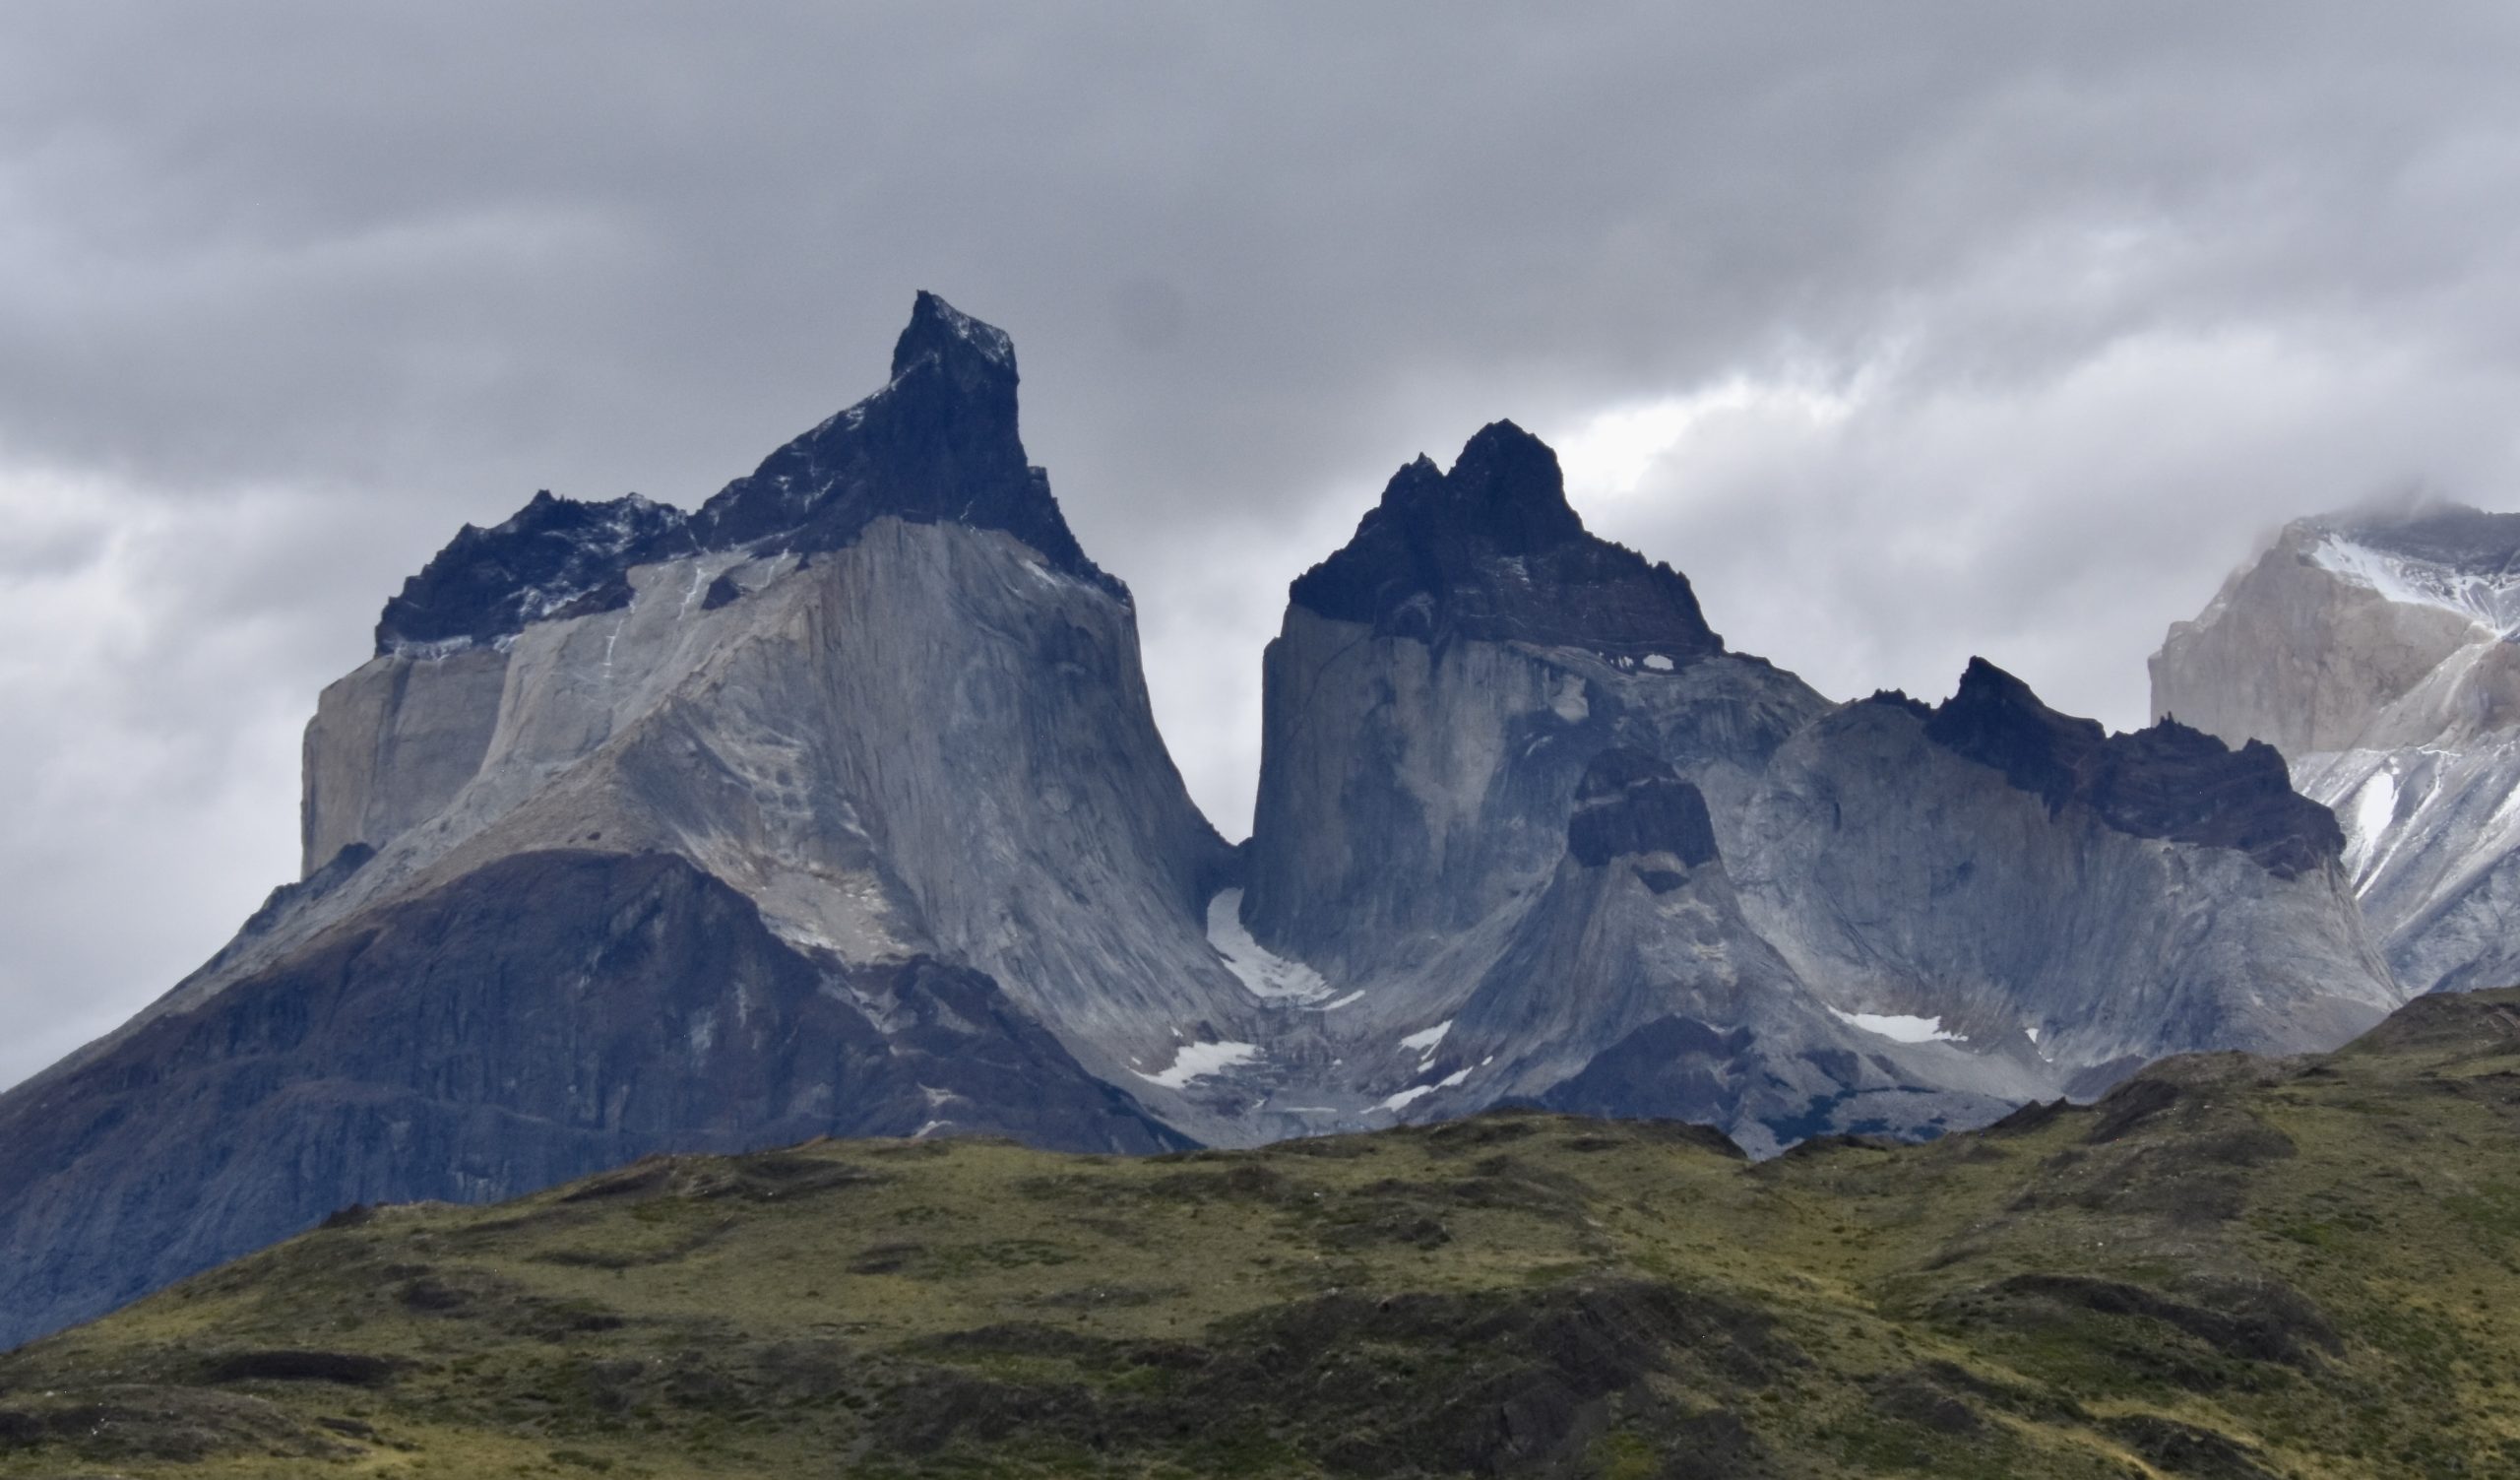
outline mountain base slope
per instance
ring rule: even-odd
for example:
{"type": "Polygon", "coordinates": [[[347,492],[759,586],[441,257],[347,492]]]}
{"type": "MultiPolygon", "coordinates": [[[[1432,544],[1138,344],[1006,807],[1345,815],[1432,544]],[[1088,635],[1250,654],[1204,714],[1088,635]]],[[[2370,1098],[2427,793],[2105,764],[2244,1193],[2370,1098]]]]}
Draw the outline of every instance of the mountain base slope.
{"type": "Polygon", "coordinates": [[[923,957],[867,967],[803,952],[773,935],[750,900],[677,856],[558,851],[510,856],[417,899],[364,917],[191,1011],[163,1014],[140,1028],[118,1054],[1,1103],[0,1341],[25,1340],[309,1227],[347,1199],[492,1201],[662,1151],[741,1151],[821,1134],[1020,1133],[1072,1150],[1153,1152],[1189,1144],[1082,1068],[986,975],[923,957]]]}
{"type": "Polygon", "coordinates": [[[1707,1130],[1505,1110],[1429,1127],[1146,1158],[1054,1155],[992,1141],[827,1141],[736,1158],[662,1157],[493,1209],[418,1206],[365,1211],[0,1360],[0,1476],[106,1467],[125,1475],[864,1475],[2342,1476],[2509,1474],[2520,1448],[2520,992],[2420,1000],[2342,1054],[2291,1061],[2204,1055],[2155,1065],[2090,1108],[2050,1105],[1922,1146],[1823,1139],[1758,1165],[1707,1130]]]}

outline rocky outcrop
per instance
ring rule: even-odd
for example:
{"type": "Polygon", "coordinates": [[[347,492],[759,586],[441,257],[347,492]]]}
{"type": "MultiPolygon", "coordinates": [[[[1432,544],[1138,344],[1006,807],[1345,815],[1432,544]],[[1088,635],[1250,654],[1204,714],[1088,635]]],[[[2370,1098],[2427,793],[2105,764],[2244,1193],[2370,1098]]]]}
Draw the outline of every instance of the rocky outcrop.
{"type": "Polygon", "coordinates": [[[1718,852],[1703,795],[1656,757],[1626,747],[1613,747],[1593,758],[1578,786],[1568,826],[1567,853],[1580,867],[1598,869],[1628,856],[1649,861],[1638,866],[1639,878],[1658,893],[1678,887],[1695,868],[1717,861],[1718,852]]]}
{"type": "Polygon", "coordinates": [[[2024,682],[1981,659],[1971,660],[1955,695],[1925,718],[1924,736],[1955,753],[1998,770],[2014,788],[2039,796],[2052,816],[2078,804],[2103,824],[2128,836],[2239,850],[2279,878],[2293,879],[2337,863],[2344,837],[2331,811],[2294,792],[2282,757],[2263,741],[2245,740],[2235,747],[2169,719],[2138,733],[2110,735],[2095,721],[2064,716],[2042,704],[2024,682]]]}
{"type": "Polygon", "coordinates": [[[507,678],[508,653],[491,646],[464,646],[441,656],[422,658],[399,654],[364,666],[323,691],[316,719],[305,732],[302,770],[302,874],[310,876],[347,848],[375,849],[444,811],[480,770],[495,737],[507,678]]]}
{"type": "Polygon", "coordinates": [[[2235,742],[2253,737],[2281,748],[2301,791],[2333,808],[2344,830],[2344,861],[2360,902],[2402,986],[2410,992],[2474,989],[2520,979],[2520,516],[2437,505],[2412,512],[2352,514],[2298,521],[2236,573],[2195,620],[2174,624],[2152,664],[2153,707],[2235,742]]]}

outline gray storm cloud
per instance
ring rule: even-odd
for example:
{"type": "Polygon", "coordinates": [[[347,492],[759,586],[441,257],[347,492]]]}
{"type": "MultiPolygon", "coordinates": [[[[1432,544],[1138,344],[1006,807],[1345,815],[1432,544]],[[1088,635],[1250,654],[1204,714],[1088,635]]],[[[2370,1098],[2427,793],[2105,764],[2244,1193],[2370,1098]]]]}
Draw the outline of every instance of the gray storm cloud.
{"type": "Polygon", "coordinates": [[[498,520],[537,488],[694,501],[874,382],[914,288],[933,288],[1017,335],[1028,435],[1089,550],[1135,587],[1156,702],[1192,789],[1229,835],[1245,825],[1257,751],[1258,658],[1293,575],[1342,540],[1394,466],[1508,415],[1565,446],[1579,505],[1597,527],[1689,572],[1720,631],[1844,696],[1890,684],[1939,695],[1971,652],[1992,655],[2064,706],[2139,724],[2145,652],[2276,522],[2413,483],[2507,506],[2520,384],[2520,114],[2508,6],[2228,5],[1099,7],[132,6],[89,0],[0,13],[0,761],[20,783],[0,844],[0,1083],[16,1079],[121,1017],[210,952],[295,860],[295,735],[322,683],[360,661],[381,600],[463,521],[498,520]]]}

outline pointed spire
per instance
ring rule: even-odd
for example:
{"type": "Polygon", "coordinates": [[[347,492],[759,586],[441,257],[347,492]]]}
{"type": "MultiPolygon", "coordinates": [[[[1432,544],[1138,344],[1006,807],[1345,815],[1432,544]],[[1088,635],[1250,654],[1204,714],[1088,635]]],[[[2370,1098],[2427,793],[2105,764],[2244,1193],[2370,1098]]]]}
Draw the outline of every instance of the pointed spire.
{"type": "Polygon", "coordinates": [[[1125,590],[1085,555],[1068,527],[1041,470],[1029,466],[1019,435],[1016,356],[1009,335],[922,290],[893,350],[892,378],[883,388],[773,453],[749,478],[738,480],[708,501],[695,522],[710,547],[776,545],[805,552],[850,544],[870,520],[890,514],[915,523],[949,523],[1004,531],[1032,546],[1053,567],[1123,596],[1125,590]]]}
{"type": "Polygon", "coordinates": [[[956,385],[966,390],[1000,383],[1011,388],[1018,379],[1013,340],[1003,330],[967,315],[939,296],[922,289],[916,293],[911,318],[896,342],[890,373],[896,383],[925,361],[933,360],[956,385]]]}

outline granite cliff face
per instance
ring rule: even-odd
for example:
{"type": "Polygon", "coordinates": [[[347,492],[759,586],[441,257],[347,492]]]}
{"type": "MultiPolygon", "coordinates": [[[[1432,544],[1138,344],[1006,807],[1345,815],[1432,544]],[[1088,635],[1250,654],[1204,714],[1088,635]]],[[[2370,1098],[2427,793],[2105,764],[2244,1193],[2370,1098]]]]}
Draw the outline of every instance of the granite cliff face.
{"type": "Polygon", "coordinates": [[[2282,761],[2264,746],[2234,752],[2212,738],[2167,726],[2117,737],[2047,709],[2016,678],[1974,661],[1954,697],[1931,709],[1890,694],[1844,707],[1807,728],[1779,751],[1731,839],[1747,916],[1838,1009],[1932,1020],[1982,1053],[2012,1058],[2067,1093],[2092,1094],[2152,1058],[2215,1048],[2289,1054],[2329,1047],[2377,1021],[2399,998],[2352,905],[2331,815],[2284,788],[2282,761]]]}
{"type": "Polygon", "coordinates": [[[2520,981],[2520,516],[2442,505],[2406,513],[2330,516],[2288,525],[2269,549],[2235,574],[2197,619],[2175,624],[2151,664],[2154,707],[2233,741],[2254,737],[2281,748],[2303,792],[2333,806],[2346,832],[2345,861],[2365,914],[2407,991],[2467,990],[2520,981]]]}
{"type": "Polygon", "coordinates": [[[1659,759],[1623,745],[1597,755],[1579,785],[1564,857],[1459,1011],[1429,1073],[1477,1072],[1490,1098],[1531,1098],[1557,1109],[1615,1117],[1653,1116],[1725,1126],[1762,1156],[1809,1134],[1854,1128],[1912,1130],[1988,1120],[2033,1091],[2033,1077],[2008,1062],[1983,1061],[1942,1042],[1901,1042],[1836,1014],[1747,918],[1701,793],[1659,759]]]}

